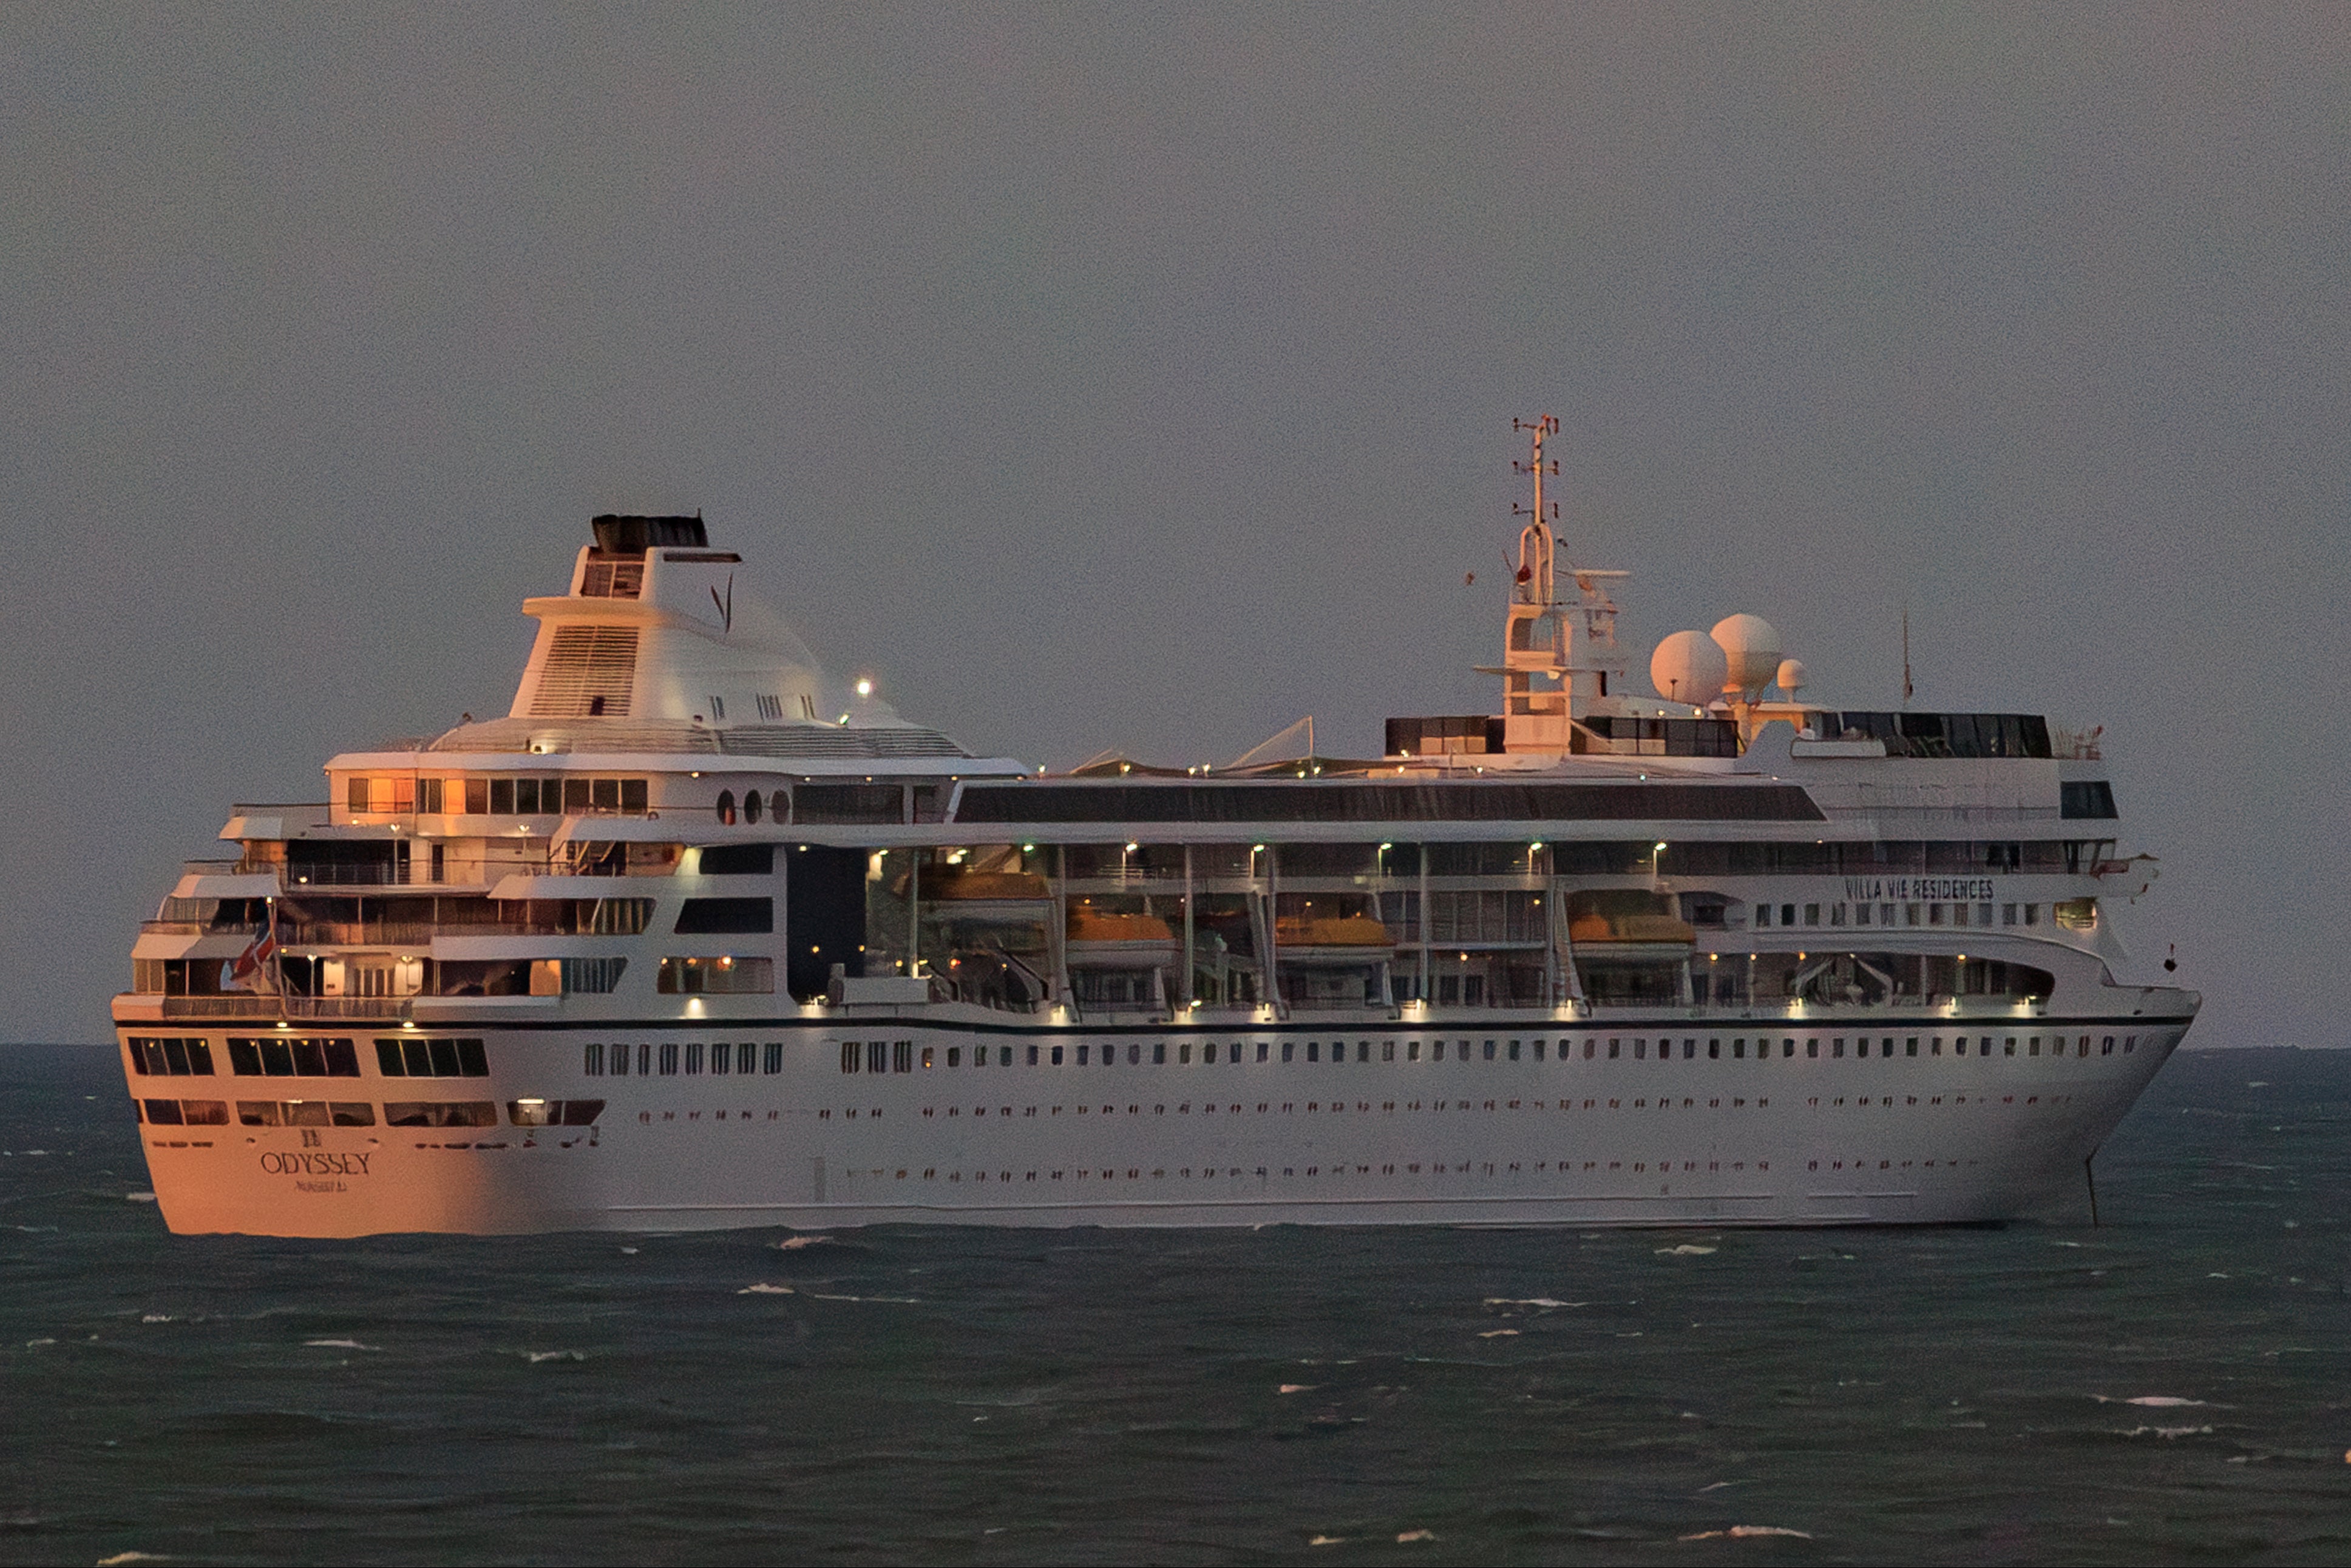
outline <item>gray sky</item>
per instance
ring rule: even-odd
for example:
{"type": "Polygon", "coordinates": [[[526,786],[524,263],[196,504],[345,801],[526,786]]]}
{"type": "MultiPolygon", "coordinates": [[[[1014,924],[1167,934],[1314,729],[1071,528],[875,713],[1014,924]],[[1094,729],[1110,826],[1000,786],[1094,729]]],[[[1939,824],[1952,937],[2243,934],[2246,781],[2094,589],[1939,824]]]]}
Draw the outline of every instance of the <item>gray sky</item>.
{"type": "Polygon", "coordinates": [[[328,754],[505,708],[528,642],[520,597],[557,591],[595,511],[701,507],[836,673],[870,668],[905,713],[984,749],[1064,766],[1108,745],[1177,761],[1224,760],[1308,711],[1330,751],[1375,748],[1385,715],[1487,708],[1514,497],[1512,416],[1556,412],[1570,554],[1637,573],[1623,602],[1637,668],[1659,635],[1747,609],[1773,621],[1826,701],[1894,706],[1907,603],[1921,705],[2032,710],[2105,730],[2126,816],[2166,874],[2123,927],[2150,964],[2171,941],[2208,1002],[2201,1043],[2337,1043],[2327,987],[2350,937],[2337,664],[2344,642],[2351,9],[1993,7],[636,8],[15,6],[0,13],[1,388],[11,568],[0,576],[15,797],[0,823],[0,1040],[104,1040],[134,925],[240,800],[320,799],[328,754]]]}

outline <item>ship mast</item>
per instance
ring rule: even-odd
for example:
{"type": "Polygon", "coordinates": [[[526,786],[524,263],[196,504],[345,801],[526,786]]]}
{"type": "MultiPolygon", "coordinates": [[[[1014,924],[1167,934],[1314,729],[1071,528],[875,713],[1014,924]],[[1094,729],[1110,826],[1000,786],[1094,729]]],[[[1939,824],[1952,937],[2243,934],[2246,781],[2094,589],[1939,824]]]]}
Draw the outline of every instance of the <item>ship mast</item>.
{"type": "Polygon", "coordinates": [[[1531,477],[1531,503],[1513,506],[1512,516],[1525,518],[1505,627],[1504,664],[1480,672],[1498,674],[1504,680],[1505,747],[1508,751],[1566,753],[1579,749],[1577,718],[1620,711],[1625,679],[1614,636],[1616,610],[1603,582],[1630,575],[1623,571],[1567,569],[1579,591],[1575,603],[1562,603],[1557,590],[1557,541],[1552,525],[1560,518],[1558,502],[1546,499],[1545,479],[1560,474],[1558,461],[1545,457],[1546,442],[1562,428],[1556,416],[1546,414],[1533,420],[1513,420],[1513,430],[1530,434],[1530,455],[1513,470],[1531,477]]]}

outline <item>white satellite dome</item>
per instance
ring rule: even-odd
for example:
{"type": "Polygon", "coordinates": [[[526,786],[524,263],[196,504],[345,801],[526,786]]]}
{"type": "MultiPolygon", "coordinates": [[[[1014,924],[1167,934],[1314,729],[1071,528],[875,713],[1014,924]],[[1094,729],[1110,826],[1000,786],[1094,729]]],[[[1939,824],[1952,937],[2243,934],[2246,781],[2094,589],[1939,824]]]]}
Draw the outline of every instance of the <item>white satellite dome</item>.
{"type": "Polygon", "coordinates": [[[1712,628],[1710,636],[1725,654],[1729,666],[1724,690],[1735,689],[1751,701],[1772,683],[1783,653],[1779,633],[1766,622],[1753,614],[1740,613],[1726,618],[1712,628]]]}
{"type": "Polygon", "coordinates": [[[1729,678],[1729,661],[1721,646],[1705,632],[1683,630],[1663,639],[1653,653],[1649,667],[1653,686],[1658,695],[1667,700],[1704,707],[1722,691],[1729,678]]]}
{"type": "Polygon", "coordinates": [[[1807,678],[1805,667],[1801,661],[1791,658],[1782,660],[1778,668],[1776,684],[1786,693],[1792,695],[1803,687],[1807,678]]]}

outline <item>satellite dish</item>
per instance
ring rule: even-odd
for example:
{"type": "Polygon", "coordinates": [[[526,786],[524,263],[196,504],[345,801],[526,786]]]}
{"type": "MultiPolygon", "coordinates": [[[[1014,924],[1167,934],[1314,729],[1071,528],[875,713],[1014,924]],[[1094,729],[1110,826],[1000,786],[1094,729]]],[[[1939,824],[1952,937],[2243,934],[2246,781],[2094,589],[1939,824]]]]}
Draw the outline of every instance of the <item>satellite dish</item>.
{"type": "Polygon", "coordinates": [[[1725,654],[1729,667],[1723,691],[1739,693],[1751,703],[1773,680],[1783,653],[1779,633],[1766,622],[1752,614],[1740,613],[1726,618],[1713,626],[1710,636],[1725,654]]]}
{"type": "Polygon", "coordinates": [[[1802,688],[1806,681],[1806,671],[1802,662],[1794,659],[1784,659],[1778,667],[1776,682],[1782,691],[1792,695],[1802,688]]]}
{"type": "Polygon", "coordinates": [[[1669,635],[1658,644],[1649,664],[1653,686],[1658,695],[1671,701],[1704,707],[1722,691],[1729,678],[1729,662],[1721,647],[1706,633],[1686,630],[1669,635]]]}

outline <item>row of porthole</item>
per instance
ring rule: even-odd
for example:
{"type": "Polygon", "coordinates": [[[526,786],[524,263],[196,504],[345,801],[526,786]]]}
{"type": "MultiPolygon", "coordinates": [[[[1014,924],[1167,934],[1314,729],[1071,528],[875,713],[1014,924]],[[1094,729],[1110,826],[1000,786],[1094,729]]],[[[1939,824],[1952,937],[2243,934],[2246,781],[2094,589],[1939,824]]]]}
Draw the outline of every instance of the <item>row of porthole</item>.
{"type": "MultiPolygon", "coordinates": [[[[964,1048],[878,1041],[841,1043],[841,1072],[929,1071],[937,1064],[937,1051],[944,1049],[946,1068],[963,1067],[964,1048]]],[[[1118,1047],[1109,1044],[1025,1046],[1026,1065],[1068,1066],[1071,1051],[1077,1066],[1092,1065],[1097,1051],[1101,1066],[1115,1065],[1118,1047]]],[[[2001,1036],[1954,1037],[1950,1055],[1987,1057],[2001,1036]]],[[[1629,1043],[1632,1060],[1649,1060],[1649,1039],[1607,1039],[1605,1058],[1621,1061],[1629,1043]]],[[[1524,1041],[1483,1040],[1483,1060],[1520,1061],[1524,1041]]],[[[1943,1037],[1906,1037],[1903,1056],[1918,1058],[1923,1038],[1928,1057],[1946,1054],[1943,1037]]],[[[1827,1042],[1832,1061],[1847,1058],[1848,1039],[1832,1036],[1827,1042]]],[[[1169,1064],[1169,1044],[1156,1041],[1149,1047],[1153,1065],[1169,1064]]],[[[1193,1064],[1195,1046],[1188,1041],[1176,1044],[1176,1065],[1193,1064]]],[[[1198,1046],[1202,1066],[1217,1063],[1219,1045],[1211,1041],[1198,1046]]],[[[1749,1039],[1740,1036],[1729,1041],[1732,1060],[1749,1059],[1749,1039]]],[[[1348,1061],[1345,1040],[1331,1041],[1328,1061],[1339,1065],[1348,1061]]],[[[1322,1061],[1322,1041],[1303,1041],[1306,1063],[1322,1061]]],[[[1870,1040],[1858,1037],[1850,1047],[1855,1060],[1870,1059],[1870,1040]]],[[[1138,1041],[1126,1046],[1126,1063],[1140,1066],[1145,1047],[1138,1041]]],[[[1771,1040],[1754,1040],[1753,1060],[1771,1060],[1771,1040]]],[[[1225,1061],[1237,1065],[1244,1061],[1244,1042],[1230,1042],[1225,1061]]],[[[1803,1041],[1806,1059],[1821,1059],[1823,1040],[1810,1037],[1803,1041]]],[[[1396,1061],[1398,1040],[1382,1040],[1380,1061],[1396,1061]]],[[[1353,1059],[1359,1064],[1372,1061],[1372,1041],[1359,1040],[1353,1059]]],[[[1657,1040],[1656,1061],[1674,1061],[1672,1039],[1657,1040]]],[[[997,1046],[998,1066],[1014,1066],[1016,1047],[997,1046]]],[[[972,1067],[988,1066],[987,1045],[970,1047],[972,1067]]],[[[2043,1055],[2043,1036],[2023,1037],[2029,1057],[2043,1055]]],[[[1680,1060],[1696,1061],[1698,1039],[1684,1038],[1680,1060]]],[[[1255,1061],[1271,1061],[1271,1041],[1255,1041],[1255,1061]]],[[[1300,1041],[1282,1041],[1280,1061],[1293,1064],[1300,1041]]],[[[1405,1041],[1407,1062],[1421,1061],[1422,1040],[1405,1041]]],[[[1896,1037],[1880,1037],[1878,1057],[1894,1058],[1896,1037]]],[[[1447,1061],[1447,1040],[1430,1040],[1432,1061],[1447,1061]]],[[[1600,1040],[1583,1040],[1583,1060],[1598,1060],[1600,1040]]],[[[1706,1040],[1708,1060],[1720,1060],[1725,1040],[1706,1040]]],[[[1781,1040],[1781,1058],[1794,1059],[1798,1040],[1792,1037],[1781,1040]]],[[[2021,1037],[2004,1037],[2002,1055],[2017,1056],[2021,1037]]],[[[2075,1054],[2085,1059],[2091,1053],[2091,1035],[2079,1036],[2075,1054]]],[[[2065,1054],[2065,1037],[2056,1036],[2047,1049],[2051,1057],[2065,1054]]],[[[1458,1040],[1458,1061],[1471,1061],[1472,1040],[1458,1040]]],[[[1570,1061],[1573,1040],[1559,1040],[1557,1061],[1570,1061]]],[[[1533,1061],[1545,1061],[1547,1040],[1531,1040],[1533,1061]]],[[[2114,1054],[2117,1038],[2104,1038],[2099,1054],[2114,1054]]],[[[2122,1038],[2122,1052],[2135,1052],[2137,1036],[2122,1038]]]]}
{"type": "MultiPolygon", "coordinates": [[[[899,1181],[913,1179],[962,1182],[966,1174],[950,1170],[942,1177],[936,1167],[923,1168],[917,1176],[913,1167],[877,1167],[863,1171],[842,1171],[844,1182],[863,1176],[899,1181]]],[[[1449,1166],[1444,1162],[1426,1162],[1427,1175],[1468,1174],[1475,1168],[1485,1176],[1524,1174],[1521,1162],[1465,1162],[1449,1166]]],[[[1606,1161],[1604,1167],[1610,1172],[1649,1174],[1652,1162],[1658,1175],[1694,1174],[1699,1170],[1699,1162],[1687,1160],[1677,1163],[1669,1159],[1656,1161],[1606,1161]]],[[[1120,1179],[1120,1170],[1087,1167],[1070,1171],[1028,1171],[1019,1179],[1026,1182],[1093,1179],[1106,1181],[1120,1179]]],[[[1281,1167],[1280,1175],[1286,1177],[1375,1174],[1370,1165],[1339,1165],[1325,1168],[1319,1166],[1281,1167]]],[[[1564,1161],[1533,1163],[1533,1174],[1573,1175],[1602,1170],[1604,1161],[1564,1161]]],[[[1198,1169],[1198,1178],[1271,1178],[1271,1167],[1207,1167],[1198,1169]]],[[[1181,1167],[1172,1173],[1163,1166],[1145,1172],[1139,1167],[1127,1167],[1123,1173],[1125,1180],[1177,1178],[1193,1179],[1193,1167],[1181,1167]]],[[[1422,1175],[1425,1163],[1385,1164],[1378,1166],[1376,1175],[1422,1175]]],[[[1938,1161],[1896,1161],[1878,1160],[1876,1169],[1937,1168],[1938,1161]]],[[[1727,1166],[1732,1173],[1744,1173],[1747,1162],[1706,1162],[1707,1174],[1720,1174],[1727,1166]]],[[[1833,1172],[1869,1169],[1865,1160],[1827,1162],[1833,1172]]],[[[1980,1163],[1979,1159],[1942,1161],[1943,1168],[1955,1169],[1980,1163]]],[[[1015,1173],[1006,1170],[995,1174],[999,1184],[1016,1181],[1015,1173]]],[[[989,1172],[976,1171],[968,1178],[976,1184],[990,1180],[989,1172]]],[[[1770,1171],[1769,1161],[1757,1161],[1754,1168],[1759,1174],[1770,1171]]],[[[1823,1161],[1809,1161],[1808,1171],[1819,1171],[1823,1161]]]]}

